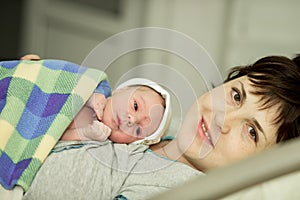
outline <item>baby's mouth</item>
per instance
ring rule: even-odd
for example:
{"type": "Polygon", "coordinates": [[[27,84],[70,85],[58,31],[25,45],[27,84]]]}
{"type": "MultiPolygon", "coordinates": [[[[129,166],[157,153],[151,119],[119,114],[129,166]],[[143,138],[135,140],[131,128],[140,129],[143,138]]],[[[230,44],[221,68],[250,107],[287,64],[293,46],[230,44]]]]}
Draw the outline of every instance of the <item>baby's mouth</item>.
{"type": "Polygon", "coordinates": [[[119,116],[117,115],[116,119],[117,117],[117,123],[118,129],[122,123],[122,122],[119,116]]]}

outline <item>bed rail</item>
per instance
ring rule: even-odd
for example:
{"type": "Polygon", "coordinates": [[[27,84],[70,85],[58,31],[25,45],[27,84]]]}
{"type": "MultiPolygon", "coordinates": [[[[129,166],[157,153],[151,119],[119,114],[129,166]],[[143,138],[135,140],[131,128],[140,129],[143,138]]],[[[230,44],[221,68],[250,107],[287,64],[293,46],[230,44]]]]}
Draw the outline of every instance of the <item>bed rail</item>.
{"type": "Polygon", "coordinates": [[[178,187],[154,197],[152,200],[156,200],[195,199],[218,199],[226,196],[238,191],[257,184],[300,170],[300,158],[299,154],[300,150],[300,137],[299,139],[295,139],[253,156],[246,159],[219,169],[213,170],[205,175],[192,180],[178,187]]]}

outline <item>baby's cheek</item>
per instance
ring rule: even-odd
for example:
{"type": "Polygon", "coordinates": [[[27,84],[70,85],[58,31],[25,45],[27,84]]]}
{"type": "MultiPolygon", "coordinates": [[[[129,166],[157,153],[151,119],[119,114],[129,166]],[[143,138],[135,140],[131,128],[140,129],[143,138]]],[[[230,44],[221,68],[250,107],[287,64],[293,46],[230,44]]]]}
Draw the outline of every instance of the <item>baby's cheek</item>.
{"type": "Polygon", "coordinates": [[[163,106],[159,104],[156,104],[152,106],[149,111],[149,116],[150,122],[143,128],[144,130],[144,135],[147,136],[151,135],[157,130],[161,123],[163,116],[164,112],[164,108],[163,106]]]}

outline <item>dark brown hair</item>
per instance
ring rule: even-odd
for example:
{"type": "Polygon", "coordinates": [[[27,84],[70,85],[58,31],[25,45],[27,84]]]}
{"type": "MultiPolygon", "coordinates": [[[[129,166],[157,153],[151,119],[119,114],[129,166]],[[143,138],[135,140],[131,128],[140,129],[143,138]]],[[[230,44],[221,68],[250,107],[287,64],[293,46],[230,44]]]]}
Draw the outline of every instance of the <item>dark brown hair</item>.
{"type": "Polygon", "coordinates": [[[253,93],[261,97],[262,106],[261,109],[269,108],[278,104],[279,106],[278,114],[275,118],[275,123],[280,125],[277,134],[277,143],[293,138],[298,137],[300,132],[300,81],[300,55],[298,55],[293,59],[281,56],[270,56],[262,58],[257,61],[252,65],[234,67],[230,72],[225,82],[232,80],[245,75],[248,77],[252,85],[257,89],[253,93]]]}

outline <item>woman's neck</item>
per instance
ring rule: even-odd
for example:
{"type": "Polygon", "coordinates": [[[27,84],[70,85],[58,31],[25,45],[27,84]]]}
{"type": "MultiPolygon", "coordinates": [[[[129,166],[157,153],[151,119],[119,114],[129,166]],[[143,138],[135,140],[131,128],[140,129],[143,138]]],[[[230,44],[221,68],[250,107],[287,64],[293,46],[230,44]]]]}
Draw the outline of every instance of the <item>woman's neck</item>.
{"type": "Polygon", "coordinates": [[[176,139],[175,139],[171,141],[163,141],[157,144],[153,145],[150,146],[150,149],[154,152],[159,155],[175,161],[181,162],[190,166],[193,168],[196,168],[193,166],[187,161],[178,147],[176,139]]]}

